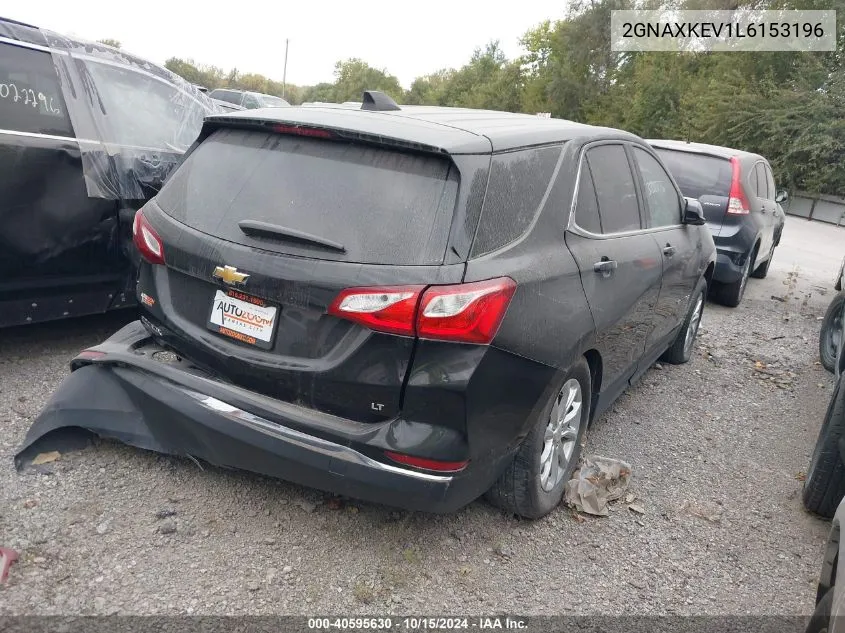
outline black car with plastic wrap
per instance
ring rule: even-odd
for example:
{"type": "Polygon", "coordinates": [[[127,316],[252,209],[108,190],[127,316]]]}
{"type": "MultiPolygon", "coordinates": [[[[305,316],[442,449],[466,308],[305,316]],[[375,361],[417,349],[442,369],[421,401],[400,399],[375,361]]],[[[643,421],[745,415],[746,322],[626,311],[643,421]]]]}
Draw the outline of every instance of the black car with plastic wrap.
{"type": "Polygon", "coordinates": [[[434,511],[453,511],[485,493],[493,503],[526,517],[538,517],[556,507],[578,455],[587,425],[660,357],[678,364],[690,360],[716,255],[699,203],[685,199],[655,153],[642,139],[621,131],[517,114],[449,108],[399,107],[383,94],[367,92],[361,108],[318,106],[241,112],[207,119],[198,141],[158,195],[135,216],[135,242],[143,258],[137,286],[143,317],[73,360],[71,373],[32,427],[18,456],[19,466],[44,447],[53,429],[80,427],[145,448],[264,473],[338,493],[402,507],[434,511]]]}
{"type": "Polygon", "coordinates": [[[0,17],[0,327],[101,312],[133,304],[135,272],[131,262],[131,228],[135,211],[154,195],[200,132],[204,116],[225,111],[199,90],[163,68],[106,45],[84,42],[0,17]]]}

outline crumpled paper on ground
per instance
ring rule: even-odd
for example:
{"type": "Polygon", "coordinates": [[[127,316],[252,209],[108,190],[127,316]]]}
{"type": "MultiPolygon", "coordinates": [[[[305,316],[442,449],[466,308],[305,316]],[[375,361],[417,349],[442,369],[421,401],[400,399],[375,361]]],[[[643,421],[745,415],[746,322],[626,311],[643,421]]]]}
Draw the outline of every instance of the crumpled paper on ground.
{"type": "Polygon", "coordinates": [[[589,456],[584,458],[565,488],[564,497],[567,504],[574,507],[578,510],[596,516],[605,516],[609,515],[608,502],[620,499],[628,488],[632,469],[630,464],[620,460],[598,456],[589,456]]]}

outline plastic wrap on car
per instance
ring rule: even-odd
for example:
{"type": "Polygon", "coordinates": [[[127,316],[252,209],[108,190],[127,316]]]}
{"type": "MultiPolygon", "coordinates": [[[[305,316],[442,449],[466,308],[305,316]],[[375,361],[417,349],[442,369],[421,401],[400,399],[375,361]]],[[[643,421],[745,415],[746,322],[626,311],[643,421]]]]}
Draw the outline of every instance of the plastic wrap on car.
{"type": "Polygon", "coordinates": [[[117,49],[100,44],[76,41],[56,33],[41,29],[55,65],[67,110],[79,144],[86,187],[90,197],[117,200],[147,200],[156,193],[201,131],[204,116],[225,111],[195,87],[170,71],[117,49]],[[152,112],[133,102],[135,116],[127,116],[125,110],[118,115],[103,90],[104,82],[97,82],[91,71],[91,63],[116,73],[132,69],[152,81],[161,81],[176,87],[169,99],[169,105],[174,113],[172,130],[163,123],[157,130],[166,129],[159,139],[151,135],[131,142],[126,139],[139,132],[127,130],[135,118],[154,116],[152,112]]]}

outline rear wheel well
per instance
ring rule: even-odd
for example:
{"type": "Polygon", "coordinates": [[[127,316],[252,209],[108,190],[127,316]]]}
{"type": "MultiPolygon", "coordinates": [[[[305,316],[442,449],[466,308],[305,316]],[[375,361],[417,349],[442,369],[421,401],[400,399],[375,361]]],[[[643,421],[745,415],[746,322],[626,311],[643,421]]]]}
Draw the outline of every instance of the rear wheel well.
{"type": "Polygon", "coordinates": [[[587,362],[589,368],[592,388],[591,399],[590,421],[595,413],[598,397],[601,389],[602,375],[602,359],[600,354],[596,349],[591,349],[584,353],[584,357],[587,362]]]}

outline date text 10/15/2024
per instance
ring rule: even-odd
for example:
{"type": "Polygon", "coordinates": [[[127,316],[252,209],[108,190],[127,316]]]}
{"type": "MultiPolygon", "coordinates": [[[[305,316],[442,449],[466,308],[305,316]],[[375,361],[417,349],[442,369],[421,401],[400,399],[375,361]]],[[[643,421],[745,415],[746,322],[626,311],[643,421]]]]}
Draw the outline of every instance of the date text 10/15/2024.
{"type": "Polygon", "coordinates": [[[528,631],[528,620],[524,618],[506,616],[502,617],[410,617],[392,618],[388,617],[308,618],[308,630],[341,630],[362,631],[366,630],[427,631],[468,630],[515,630],[528,631]]]}

